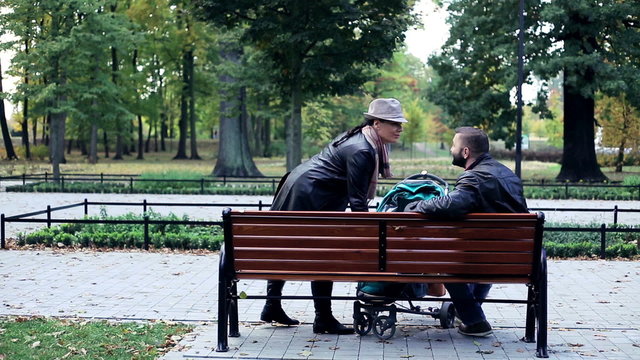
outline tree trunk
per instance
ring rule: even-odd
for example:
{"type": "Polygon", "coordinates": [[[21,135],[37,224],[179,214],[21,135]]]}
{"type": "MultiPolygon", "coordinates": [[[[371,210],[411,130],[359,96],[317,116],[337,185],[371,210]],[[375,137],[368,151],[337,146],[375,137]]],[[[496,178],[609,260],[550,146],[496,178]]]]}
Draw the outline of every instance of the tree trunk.
{"type": "Polygon", "coordinates": [[[201,158],[198,153],[197,148],[197,134],[196,123],[197,119],[195,109],[195,70],[193,50],[189,50],[187,53],[188,77],[188,88],[190,135],[190,160],[200,160],[201,158]]]}
{"type": "Polygon", "coordinates": [[[109,158],[110,154],[109,152],[109,148],[108,135],[106,130],[103,130],[103,143],[105,155],[105,158],[109,158]]]}
{"type": "Polygon", "coordinates": [[[144,158],[144,149],[143,144],[144,140],[143,129],[143,124],[142,117],[141,115],[137,115],[138,123],[138,127],[137,125],[138,131],[137,160],[143,160],[144,158]]]}
{"type": "Polygon", "coordinates": [[[166,145],[165,138],[166,140],[168,134],[167,123],[167,116],[165,112],[163,111],[160,115],[161,122],[160,129],[161,127],[160,134],[160,150],[164,152],[165,150],[166,152],[166,145]]]}
{"type": "Polygon", "coordinates": [[[97,154],[98,131],[98,127],[97,124],[93,123],[92,125],[91,123],[90,135],[89,154],[88,159],[90,164],[96,164],[98,159],[97,154]]]}
{"type": "MultiPolygon", "coordinates": [[[[25,149],[25,156],[27,159],[31,159],[29,139],[28,132],[29,134],[28,117],[28,98],[26,95],[23,100],[23,109],[22,132],[22,144],[25,149]]],[[[25,68],[24,84],[28,87],[29,81],[29,76],[28,69],[25,68]]],[[[24,43],[25,45],[25,55],[29,55],[29,41],[27,38],[24,43]]]]}
{"type": "MultiPolygon", "coordinates": [[[[230,75],[225,74],[220,77],[222,84],[220,92],[221,93],[220,112],[219,151],[215,167],[213,171],[213,176],[262,176],[252,159],[248,143],[247,130],[247,125],[243,115],[242,106],[244,99],[244,89],[238,89],[237,80],[230,75]]],[[[241,50],[236,48],[233,44],[223,44],[220,55],[223,60],[239,64],[241,50]]]]}
{"type": "Polygon", "coordinates": [[[37,146],[37,132],[38,118],[36,117],[33,118],[32,127],[32,141],[34,146],[37,146]]]}
{"type": "Polygon", "coordinates": [[[186,150],[186,144],[189,121],[189,114],[188,93],[189,89],[188,58],[188,51],[185,49],[183,53],[182,62],[182,86],[180,98],[180,102],[181,110],[179,122],[179,137],[177,153],[173,159],[187,159],[186,150]]]}
{"type": "Polygon", "coordinates": [[[301,126],[302,120],[301,112],[303,104],[301,86],[299,81],[295,80],[292,85],[291,104],[291,115],[288,119],[287,123],[286,142],[287,147],[286,158],[286,167],[287,171],[290,171],[301,163],[302,155],[301,153],[302,145],[301,126]]]}
{"type": "Polygon", "coordinates": [[[124,145],[123,136],[119,131],[116,137],[115,153],[113,159],[114,160],[123,160],[124,145]]]}
{"type": "MultiPolygon", "coordinates": [[[[6,156],[8,160],[16,160],[17,158],[11,139],[7,121],[5,113],[4,99],[0,99],[0,125],[2,130],[2,134],[4,142],[5,152],[6,150],[6,156]]],[[[3,90],[2,85],[2,73],[1,62],[0,64],[0,94],[3,90]]],[[[23,129],[23,134],[25,130],[27,129],[23,129]]]]}
{"type": "MultiPolygon", "coordinates": [[[[579,182],[577,181],[600,182],[607,180],[606,176],[602,173],[598,164],[595,152],[595,136],[594,132],[595,122],[594,112],[595,108],[595,101],[593,96],[586,97],[581,93],[581,89],[577,88],[567,81],[568,74],[565,68],[564,79],[564,140],[562,162],[560,172],[556,179],[560,181],[579,182]]],[[[589,74],[585,74],[585,78],[589,79],[589,74]]],[[[591,79],[594,74],[591,70],[591,79]]]]}

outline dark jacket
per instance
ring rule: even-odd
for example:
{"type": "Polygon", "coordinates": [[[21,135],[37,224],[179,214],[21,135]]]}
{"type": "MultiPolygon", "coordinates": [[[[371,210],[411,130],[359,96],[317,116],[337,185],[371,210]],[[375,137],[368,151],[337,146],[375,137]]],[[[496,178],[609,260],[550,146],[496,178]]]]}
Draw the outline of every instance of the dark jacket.
{"type": "Polygon", "coordinates": [[[454,189],[448,195],[434,199],[412,202],[405,207],[405,211],[412,212],[419,212],[443,218],[457,218],[473,212],[480,213],[527,213],[528,209],[524,195],[521,181],[510,169],[492,158],[489,154],[483,154],[468,168],[458,178],[454,189]]]}
{"type": "Polygon", "coordinates": [[[334,140],[318,154],[295,168],[286,179],[281,189],[274,199],[271,210],[318,211],[344,211],[350,203],[351,211],[368,211],[368,204],[367,193],[375,168],[376,151],[367,141],[362,133],[358,133],[336,147],[333,146],[334,140]]]}

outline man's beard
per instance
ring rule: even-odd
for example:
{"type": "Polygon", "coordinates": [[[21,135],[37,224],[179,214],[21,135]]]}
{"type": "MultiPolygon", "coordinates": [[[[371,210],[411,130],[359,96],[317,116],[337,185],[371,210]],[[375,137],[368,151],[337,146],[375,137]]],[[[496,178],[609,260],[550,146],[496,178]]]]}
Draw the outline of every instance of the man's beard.
{"type": "Polygon", "coordinates": [[[461,150],[460,152],[456,154],[452,154],[453,159],[452,160],[452,164],[456,166],[458,166],[464,168],[466,164],[466,160],[464,158],[461,150]]]}

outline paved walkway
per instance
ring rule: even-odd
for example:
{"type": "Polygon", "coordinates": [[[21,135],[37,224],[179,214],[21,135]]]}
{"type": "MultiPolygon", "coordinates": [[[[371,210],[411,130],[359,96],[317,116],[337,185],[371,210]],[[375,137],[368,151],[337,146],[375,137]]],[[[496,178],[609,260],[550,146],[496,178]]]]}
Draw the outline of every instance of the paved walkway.
{"type": "MultiPolygon", "coordinates": [[[[297,327],[275,327],[258,321],[262,301],[240,300],[241,338],[230,338],[231,352],[216,353],[217,255],[200,255],[133,252],[73,252],[0,250],[0,315],[29,315],[136,320],[159,319],[189,322],[196,326],[194,332],[186,336],[175,350],[164,356],[163,360],[213,358],[296,359],[527,359],[535,356],[535,345],[519,341],[524,332],[524,306],[511,304],[485,304],[486,312],[495,329],[494,334],[488,338],[474,339],[462,336],[453,329],[440,329],[436,319],[427,316],[408,315],[400,317],[396,335],[385,342],[370,334],[364,337],[354,336],[316,335],[312,333],[313,307],[311,301],[284,301],[287,312],[304,323],[297,327]]],[[[640,314],[637,309],[640,296],[640,261],[585,261],[564,260],[549,262],[549,349],[551,359],[640,359],[640,314]]],[[[524,297],[524,286],[496,285],[489,296],[498,298],[517,296],[524,297]]],[[[351,323],[352,303],[345,301],[334,301],[334,313],[342,322],[351,323]]],[[[238,290],[253,294],[265,294],[265,281],[241,281],[238,290]]],[[[306,296],[311,292],[307,283],[290,281],[285,287],[285,293],[306,296]]],[[[334,295],[353,295],[355,284],[337,282],[334,295]]]]}

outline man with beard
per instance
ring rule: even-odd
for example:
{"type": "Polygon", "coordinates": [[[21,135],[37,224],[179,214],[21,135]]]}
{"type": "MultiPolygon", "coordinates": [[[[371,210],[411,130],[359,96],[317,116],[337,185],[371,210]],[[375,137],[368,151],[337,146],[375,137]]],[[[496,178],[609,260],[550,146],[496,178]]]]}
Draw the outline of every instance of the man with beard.
{"type": "MultiPolygon", "coordinates": [[[[460,218],[469,213],[528,213],[521,181],[510,169],[492,158],[489,154],[489,142],[485,131],[471,127],[461,127],[456,129],[450,151],[453,158],[452,164],[466,169],[456,180],[455,188],[446,196],[413,202],[405,207],[404,212],[420,212],[438,218],[451,219],[460,218]]],[[[461,334],[471,336],[486,336],[492,333],[492,329],[481,307],[482,302],[487,296],[492,284],[453,284],[444,284],[450,294],[461,323],[458,330],[461,334]]]]}

